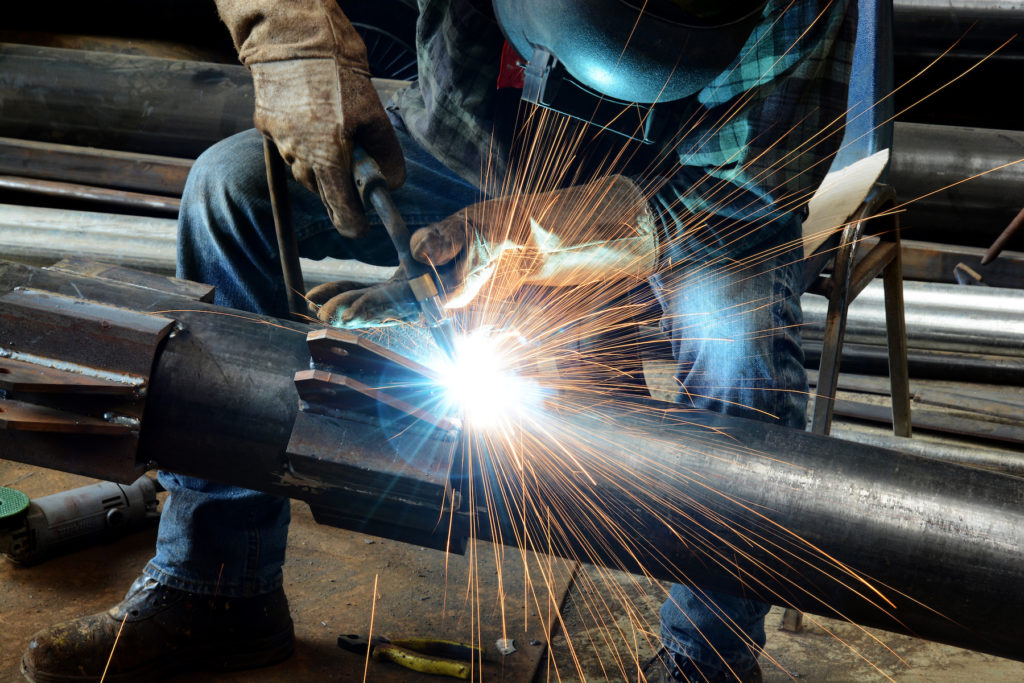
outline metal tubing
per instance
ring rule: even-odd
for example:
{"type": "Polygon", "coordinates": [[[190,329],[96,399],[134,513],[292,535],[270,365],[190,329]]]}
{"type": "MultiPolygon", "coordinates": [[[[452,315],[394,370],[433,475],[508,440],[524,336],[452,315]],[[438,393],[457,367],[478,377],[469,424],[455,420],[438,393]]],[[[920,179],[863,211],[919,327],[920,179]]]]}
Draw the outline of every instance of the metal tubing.
{"type": "Polygon", "coordinates": [[[78,184],[13,176],[0,175],[0,190],[11,190],[67,199],[100,203],[118,207],[140,209],[168,214],[177,215],[180,208],[180,199],[78,184]]]}
{"type": "Polygon", "coordinates": [[[977,246],[987,247],[1020,210],[1019,188],[1024,186],[1024,163],[1013,163],[1024,158],[1024,131],[996,130],[913,123],[899,123],[895,127],[890,181],[897,191],[900,203],[908,203],[900,221],[909,231],[905,236],[968,245],[972,239],[978,240],[977,246]],[[1013,164],[990,173],[985,173],[1007,164],[1013,164]]]}
{"type": "MultiPolygon", "coordinates": [[[[977,287],[915,282],[903,282],[908,347],[912,349],[946,351],[1019,357],[1024,356],[1024,290],[977,287]]],[[[847,324],[847,341],[866,344],[885,344],[884,283],[874,282],[851,304],[847,324]]],[[[820,339],[827,314],[825,299],[805,294],[801,299],[806,321],[802,333],[807,339],[820,339]]]]}
{"type": "MultiPolygon", "coordinates": [[[[608,566],[756,597],[776,603],[1009,657],[1024,657],[1024,572],[1024,490],[1019,479],[853,444],[767,424],[714,415],[650,401],[610,401],[597,406],[591,397],[561,396],[521,428],[521,437],[499,441],[524,444],[523,451],[510,455],[473,439],[463,453],[465,466],[453,472],[466,500],[470,489],[457,475],[472,476],[477,532],[504,543],[520,543],[608,566]],[[484,509],[483,499],[504,507],[484,509]],[[855,576],[863,576],[883,597],[855,576]]],[[[451,438],[406,428],[397,437],[376,419],[338,414],[323,456],[310,468],[301,456],[285,455],[298,404],[293,374],[309,364],[304,325],[249,315],[150,291],[58,272],[0,263],[0,297],[19,285],[175,317],[178,329],[166,338],[151,373],[138,453],[152,466],[306,500],[322,508],[351,510],[337,477],[355,462],[382,469],[399,457],[430,472],[451,462],[451,438]]],[[[384,490],[379,503],[399,511],[408,505],[384,490]]],[[[444,520],[422,533],[445,534],[450,527],[444,520]]]]}
{"type": "Polygon", "coordinates": [[[527,451],[526,475],[536,486],[507,485],[497,501],[526,501],[532,512],[525,523],[517,508],[506,511],[518,538],[532,538],[540,549],[574,555],[590,562],[747,595],[796,608],[1014,658],[1024,657],[1020,609],[1024,607],[1024,488],[1018,479],[754,422],[662,407],[660,411],[610,403],[579,412],[566,411],[540,424],[564,436],[572,451],[571,459],[527,451]],[[884,600],[830,564],[829,557],[857,570],[885,595],[884,600]]]}
{"type": "Polygon", "coordinates": [[[194,158],[215,141],[252,127],[253,101],[251,77],[243,66],[5,44],[0,44],[0,98],[4,103],[0,126],[2,136],[194,158]]]}

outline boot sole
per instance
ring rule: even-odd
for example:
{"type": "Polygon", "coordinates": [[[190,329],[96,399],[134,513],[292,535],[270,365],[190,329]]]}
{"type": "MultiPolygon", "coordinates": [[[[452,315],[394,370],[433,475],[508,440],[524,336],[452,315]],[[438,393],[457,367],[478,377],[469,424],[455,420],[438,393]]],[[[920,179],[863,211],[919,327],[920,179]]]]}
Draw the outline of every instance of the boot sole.
{"type": "MultiPolygon", "coordinates": [[[[268,666],[288,659],[294,652],[294,631],[290,623],[289,628],[274,635],[241,643],[218,643],[215,647],[191,652],[173,652],[166,657],[129,671],[107,674],[104,683],[149,683],[160,680],[170,675],[190,671],[211,671],[222,672],[268,666]],[[245,651],[238,651],[238,645],[244,645],[245,651]]],[[[23,657],[21,664],[21,673],[26,679],[35,683],[97,683],[100,679],[99,675],[84,676],[30,672],[23,657]]]]}

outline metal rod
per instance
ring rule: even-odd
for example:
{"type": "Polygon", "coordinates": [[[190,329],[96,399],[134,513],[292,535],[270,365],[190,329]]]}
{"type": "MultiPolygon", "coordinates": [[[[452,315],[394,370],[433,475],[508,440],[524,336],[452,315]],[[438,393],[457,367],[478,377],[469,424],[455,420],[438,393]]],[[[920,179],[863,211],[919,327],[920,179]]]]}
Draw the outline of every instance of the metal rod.
{"type": "Polygon", "coordinates": [[[883,274],[887,343],[889,358],[890,392],[892,407],[893,430],[895,435],[901,437],[911,437],[912,433],[907,336],[903,287],[899,226],[895,225],[882,239],[893,245],[893,257],[884,269],[883,274]]]}
{"type": "Polygon", "coordinates": [[[1010,240],[1019,230],[1024,223],[1024,209],[1022,209],[1001,234],[997,238],[981,259],[981,265],[986,265],[996,258],[1003,250],[1010,240]]]}
{"type": "Polygon", "coordinates": [[[120,207],[148,210],[163,213],[177,214],[180,208],[180,199],[71,183],[14,176],[0,175],[0,189],[12,190],[56,197],[102,203],[120,207]]]}
{"type": "Polygon", "coordinates": [[[264,155],[275,230],[289,308],[292,316],[300,319],[308,316],[308,309],[304,295],[306,291],[303,280],[296,234],[294,228],[287,184],[287,169],[273,141],[264,137],[264,155]]]}

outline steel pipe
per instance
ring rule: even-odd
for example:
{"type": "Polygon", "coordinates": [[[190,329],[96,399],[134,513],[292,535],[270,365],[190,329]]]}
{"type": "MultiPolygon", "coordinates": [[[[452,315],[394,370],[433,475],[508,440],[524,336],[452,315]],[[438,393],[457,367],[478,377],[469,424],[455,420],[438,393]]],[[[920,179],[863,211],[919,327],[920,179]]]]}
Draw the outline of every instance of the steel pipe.
{"type": "Polygon", "coordinates": [[[0,126],[1,136],[193,158],[216,141],[252,126],[253,98],[250,74],[241,66],[62,49],[0,44],[0,99],[4,103],[0,126]]]}
{"type": "MultiPolygon", "coordinates": [[[[409,515],[422,531],[418,543],[468,533],[472,515],[479,535],[662,578],[693,583],[1009,657],[1022,658],[1024,590],[1024,490],[1019,479],[745,420],[682,410],[672,404],[622,400],[595,405],[592,397],[561,396],[519,429],[523,449],[511,455],[465,433],[461,460],[451,477],[464,502],[448,522],[439,500],[432,510],[385,485],[396,461],[426,473],[444,471],[453,460],[450,436],[383,422],[374,414],[336,413],[326,421],[334,427],[308,457],[287,440],[299,405],[292,375],[310,364],[304,325],[250,316],[136,286],[126,287],[88,277],[0,262],[0,306],[13,287],[28,287],[175,318],[176,330],[164,341],[150,375],[138,457],[149,465],[297,498],[342,516],[409,515]],[[385,480],[374,505],[356,504],[344,478],[355,464],[385,480]]],[[[4,452],[4,457],[31,458],[31,453],[4,452]]],[[[377,525],[376,533],[388,534],[389,525],[377,525]]]]}
{"type": "MultiPolygon", "coordinates": [[[[909,348],[1019,357],[1024,356],[1024,291],[1015,289],[972,287],[932,283],[904,282],[907,339],[909,348]]],[[[853,343],[884,345],[886,340],[884,293],[880,282],[874,281],[850,304],[845,339],[853,343]]],[[[806,324],[801,332],[809,339],[821,339],[828,303],[821,297],[806,293],[801,299],[806,324]]]]}
{"type": "Polygon", "coordinates": [[[988,247],[1020,210],[1022,200],[1019,190],[1024,184],[1024,163],[1015,163],[1024,160],[1024,132],[912,123],[900,123],[895,126],[890,180],[897,192],[899,203],[907,203],[901,220],[906,238],[988,247]],[[1001,166],[1006,168],[987,173],[1001,166]]]}

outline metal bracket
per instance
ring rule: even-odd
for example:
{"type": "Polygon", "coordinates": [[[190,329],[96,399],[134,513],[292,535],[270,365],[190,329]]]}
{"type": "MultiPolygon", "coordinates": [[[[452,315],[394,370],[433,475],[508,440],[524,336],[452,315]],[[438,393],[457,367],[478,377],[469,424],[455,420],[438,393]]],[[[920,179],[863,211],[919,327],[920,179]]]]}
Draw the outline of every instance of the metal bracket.
{"type": "Polygon", "coordinates": [[[463,552],[468,530],[460,491],[451,484],[450,473],[458,448],[460,431],[457,421],[435,410],[440,404],[435,374],[427,368],[368,339],[344,330],[329,328],[307,334],[312,368],[294,374],[301,405],[286,449],[290,467],[295,474],[313,481],[329,482],[341,504],[334,506],[317,505],[312,509],[318,522],[455,552],[463,552]]]}

